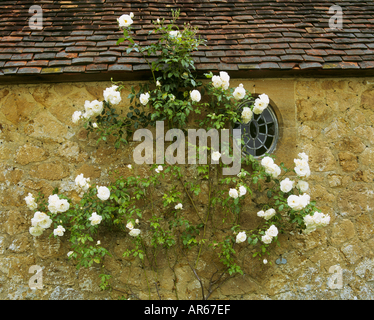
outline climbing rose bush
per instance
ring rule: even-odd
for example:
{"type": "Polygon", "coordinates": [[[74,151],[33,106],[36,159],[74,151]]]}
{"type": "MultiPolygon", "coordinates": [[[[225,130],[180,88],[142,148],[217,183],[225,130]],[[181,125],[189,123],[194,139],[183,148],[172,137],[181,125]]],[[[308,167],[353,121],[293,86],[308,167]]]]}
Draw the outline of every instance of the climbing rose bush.
{"type": "MultiPolygon", "coordinates": [[[[81,200],[73,200],[55,190],[46,200],[41,194],[36,198],[30,193],[24,199],[28,208],[35,212],[31,221],[30,234],[36,237],[51,227],[51,236],[69,239],[71,247],[66,256],[77,261],[77,268],[103,263],[103,257],[111,254],[96,237],[99,229],[115,230],[130,238],[132,245],[123,253],[123,257],[133,256],[140,259],[142,269],[146,268],[144,260],[148,258],[148,267],[157,272],[157,254],[163,249],[166,255],[197,248],[194,263],[188,263],[199,281],[197,266],[200,260],[202,248],[215,252],[221,264],[221,280],[225,281],[236,274],[244,274],[235,248],[249,246],[255,248],[251,258],[258,258],[263,264],[272,263],[262,256],[270,254],[273,242],[280,246],[278,235],[295,229],[306,235],[329,224],[331,217],[320,212],[308,195],[309,185],[305,180],[311,175],[306,153],[299,153],[293,169],[286,168],[283,163],[276,164],[275,157],[267,154],[259,160],[250,155],[240,159],[244,166],[238,174],[226,177],[219,176],[214,166],[225,167],[220,151],[208,146],[206,150],[214,164],[200,164],[189,178],[183,175],[181,165],[153,164],[147,177],[141,177],[134,174],[137,165],[123,164],[128,178],[116,177],[110,184],[93,186],[91,179],[79,173],[74,179],[74,187],[81,200]],[[260,189],[267,193],[268,200],[256,214],[262,220],[257,228],[246,230],[241,224],[241,215],[246,197],[255,197],[255,192],[260,189]],[[229,224],[222,237],[210,236],[210,228],[218,228],[213,224],[214,216],[224,217],[224,222],[229,224]],[[208,192],[202,197],[206,204],[199,209],[195,199],[202,193],[201,182],[207,183],[208,192]],[[144,212],[150,212],[150,217],[143,219],[144,212]],[[170,182],[161,186],[163,179],[170,182]],[[284,177],[289,172],[293,177],[284,177]]],[[[82,125],[100,141],[108,141],[107,137],[115,137],[114,146],[119,149],[138,128],[154,127],[157,121],[163,121],[170,127],[188,129],[191,116],[198,118],[195,123],[202,128],[227,129],[235,123],[249,124],[254,114],[259,115],[269,106],[270,98],[264,93],[254,99],[241,83],[237,88],[230,88],[230,75],[225,71],[205,73],[207,80],[204,85],[193,73],[195,69],[191,53],[205,42],[197,36],[197,29],[185,24],[183,31],[175,23],[179,12],[173,12],[172,23],[167,25],[157,18],[150,34],[158,35],[158,41],[147,46],[141,46],[132,37],[133,14],[120,16],[116,21],[125,36],[117,41],[128,43],[127,54],[133,51],[141,53],[149,65],[152,76],[150,84],[140,84],[137,92],[133,86],[128,97],[130,106],[127,114],[123,119],[114,107],[122,103],[121,92],[125,85],[111,81],[113,85],[105,89],[100,100],[86,101],[82,109],[74,112],[71,119],[74,124],[82,125]],[[157,60],[150,62],[149,58],[156,55],[157,60]]],[[[202,296],[205,300],[222,282],[215,284],[211,280],[207,294],[202,296]]],[[[104,289],[110,275],[102,274],[104,289]]]]}

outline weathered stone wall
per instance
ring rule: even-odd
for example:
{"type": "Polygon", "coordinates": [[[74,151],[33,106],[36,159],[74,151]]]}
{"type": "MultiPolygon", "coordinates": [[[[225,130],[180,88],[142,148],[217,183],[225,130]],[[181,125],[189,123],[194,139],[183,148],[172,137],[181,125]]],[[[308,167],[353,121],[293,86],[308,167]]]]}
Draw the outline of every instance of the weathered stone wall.
{"type": "MultiPolygon", "coordinates": [[[[306,152],[309,156],[312,174],[309,180],[311,198],[316,200],[320,209],[331,216],[330,225],[308,235],[280,236],[281,247],[273,246],[272,255],[267,258],[274,265],[264,265],[245,251],[237,250],[244,262],[245,275],[230,279],[214,292],[211,298],[218,299],[374,299],[374,289],[374,79],[347,78],[343,79],[307,79],[231,80],[231,87],[243,83],[245,88],[253,92],[268,94],[280,119],[281,137],[275,154],[291,168],[298,152],[306,152]],[[331,289],[328,282],[332,275],[328,269],[336,264],[343,269],[343,289],[331,289]],[[274,262],[280,255],[287,260],[286,264],[278,265],[274,262]]],[[[102,100],[102,92],[110,83],[90,83],[0,85],[0,299],[109,299],[123,295],[121,291],[101,292],[98,287],[101,268],[97,265],[89,269],[76,270],[74,262],[67,259],[70,244],[63,238],[48,237],[48,232],[37,238],[29,234],[30,220],[33,214],[25,205],[24,197],[30,192],[35,195],[40,191],[48,196],[55,187],[73,198],[78,197],[73,188],[74,178],[81,173],[102,185],[110,181],[109,172],[117,168],[124,175],[128,174],[125,165],[132,163],[133,144],[118,150],[103,142],[97,145],[93,136],[87,136],[85,129],[70,122],[74,110],[82,110],[85,100],[102,100]],[[43,267],[43,289],[31,290],[28,285],[31,275],[28,270],[33,264],[43,267]]],[[[101,243],[114,254],[104,260],[104,270],[113,276],[113,287],[128,293],[128,283],[140,298],[148,299],[148,291],[143,270],[137,260],[121,258],[129,243],[129,238],[103,233],[101,243]]],[[[161,255],[159,259],[159,290],[163,299],[176,299],[175,285],[180,299],[200,299],[201,288],[186,262],[176,260],[173,271],[161,255]]],[[[202,278],[209,278],[212,273],[211,257],[205,251],[197,268],[202,278]]],[[[134,165],[135,174],[147,175],[148,167],[134,165]]],[[[128,91],[123,91],[121,106],[126,113],[128,91]]],[[[157,300],[158,296],[153,286],[152,298],[157,300]]],[[[156,276],[146,269],[149,278],[156,276]]]]}

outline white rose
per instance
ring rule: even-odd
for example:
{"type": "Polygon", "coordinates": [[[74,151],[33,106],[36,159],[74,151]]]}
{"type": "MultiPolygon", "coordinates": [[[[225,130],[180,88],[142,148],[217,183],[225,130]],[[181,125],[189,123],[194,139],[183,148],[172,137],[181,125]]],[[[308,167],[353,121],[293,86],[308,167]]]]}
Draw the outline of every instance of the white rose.
{"type": "Polygon", "coordinates": [[[220,159],[221,155],[218,151],[214,151],[211,156],[212,158],[212,160],[217,161],[220,159]]]}
{"type": "Polygon", "coordinates": [[[134,15],[131,11],[130,16],[131,20],[134,16],[134,15]]]}
{"type": "Polygon", "coordinates": [[[220,77],[223,83],[224,82],[228,82],[230,81],[230,77],[227,72],[223,71],[220,72],[220,77]]]}
{"type": "Polygon", "coordinates": [[[72,121],[74,124],[79,123],[77,122],[81,119],[82,115],[82,112],[80,111],[75,111],[72,116],[72,121]]]}
{"type": "Polygon", "coordinates": [[[54,229],[53,233],[55,234],[53,235],[63,236],[65,231],[65,227],[64,229],[63,226],[59,225],[56,229],[54,229]]]}
{"type": "Polygon", "coordinates": [[[309,187],[309,184],[307,182],[300,180],[299,179],[297,186],[299,188],[300,192],[304,192],[303,193],[307,191],[308,191],[309,187]]]}
{"type": "Polygon", "coordinates": [[[272,241],[272,237],[267,234],[266,233],[263,237],[262,235],[261,241],[266,244],[270,244],[272,241]]]}
{"type": "Polygon", "coordinates": [[[264,212],[264,216],[265,220],[268,220],[272,218],[276,213],[275,209],[271,208],[272,209],[269,209],[264,212]]]}
{"type": "Polygon", "coordinates": [[[57,212],[66,212],[68,210],[70,206],[67,200],[65,199],[59,199],[59,200],[56,205],[56,208],[57,212]]]}
{"type": "Polygon", "coordinates": [[[243,122],[246,123],[247,123],[252,119],[253,115],[253,114],[252,110],[248,107],[244,107],[242,111],[242,114],[241,114],[243,122]]]}
{"type": "Polygon", "coordinates": [[[247,190],[244,186],[240,186],[239,189],[239,195],[242,196],[246,194],[247,190]]]}
{"type": "Polygon", "coordinates": [[[69,251],[67,254],[68,258],[69,257],[75,252],[73,251],[69,251]]]}
{"type": "Polygon", "coordinates": [[[130,236],[134,237],[138,236],[141,232],[141,230],[139,229],[134,229],[136,228],[132,229],[129,233],[130,236]]]}
{"type": "Polygon", "coordinates": [[[238,197],[238,191],[236,189],[230,188],[229,192],[229,196],[235,199],[238,197]]]}
{"type": "Polygon", "coordinates": [[[33,210],[37,209],[37,203],[36,203],[34,198],[32,194],[30,193],[28,193],[28,196],[23,199],[27,202],[26,203],[27,207],[31,210],[33,210]]]}
{"type": "Polygon", "coordinates": [[[261,95],[256,99],[255,100],[253,112],[256,114],[260,114],[264,111],[263,110],[267,108],[269,102],[268,99],[265,98],[265,96],[268,97],[266,96],[261,95]],[[260,97],[262,96],[262,98],[260,97]]]}
{"type": "Polygon", "coordinates": [[[307,163],[308,161],[308,155],[307,155],[303,152],[304,153],[299,153],[298,155],[300,159],[305,160],[307,163]]]}
{"type": "Polygon", "coordinates": [[[310,170],[309,166],[296,166],[295,169],[296,174],[300,177],[309,177],[310,175],[310,170]]]}
{"type": "Polygon", "coordinates": [[[135,227],[134,226],[132,222],[131,221],[127,223],[126,227],[131,230],[135,227]]]}
{"type": "Polygon", "coordinates": [[[274,164],[274,160],[270,157],[266,156],[261,160],[261,165],[266,168],[267,167],[268,167],[274,164]]]}
{"type": "Polygon", "coordinates": [[[38,226],[34,227],[30,227],[29,229],[29,233],[33,236],[40,236],[44,231],[44,229],[38,226]]]}
{"type": "Polygon", "coordinates": [[[130,164],[126,166],[130,169],[132,169],[132,165],[130,164]]]}
{"type": "Polygon", "coordinates": [[[292,190],[292,189],[294,185],[294,181],[289,180],[289,178],[287,178],[283,180],[280,183],[280,188],[282,192],[287,193],[292,190]]]}
{"type": "Polygon", "coordinates": [[[50,227],[53,221],[52,220],[49,216],[45,214],[45,215],[44,219],[43,219],[38,222],[38,226],[39,226],[44,229],[46,229],[50,227]]]}
{"type": "Polygon", "coordinates": [[[144,94],[141,94],[139,99],[141,104],[145,105],[144,106],[148,103],[149,99],[150,96],[148,92],[144,94]]]}
{"type": "Polygon", "coordinates": [[[245,241],[247,237],[245,232],[239,232],[236,237],[236,243],[240,243],[245,241]]]}
{"type": "Polygon", "coordinates": [[[179,31],[170,31],[169,34],[172,38],[180,37],[181,35],[179,31]]]}
{"type": "Polygon", "coordinates": [[[114,105],[118,104],[121,100],[120,92],[117,91],[118,86],[114,85],[113,86],[108,88],[104,90],[103,94],[104,98],[105,101],[110,103],[114,105]]]}
{"type": "Polygon", "coordinates": [[[99,239],[97,242],[97,245],[100,245],[101,243],[101,241],[99,239]]]}
{"type": "Polygon", "coordinates": [[[121,16],[118,19],[117,17],[117,21],[119,25],[119,27],[129,27],[133,22],[131,15],[131,12],[130,15],[125,14],[121,16]]]}
{"type": "Polygon", "coordinates": [[[91,225],[95,225],[100,224],[101,220],[102,220],[102,216],[96,214],[98,213],[95,212],[94,211],[89,219],[91,221],[91,225]]]}
{"type": "Polygon", "coordinates": [[[201,95],[199,91],[197,90],[193,90],[192,92],[191,90],[190,96],[192,100],[192,101],[197,102],[199,102],[201,99],[201,95]]]}
{"type": "Polygon", "coordinates": [[[59,198],[57,194],[53,194],[55,195],[50,195],[48,199],[48,208],[51,213],[57,213],[58,211],[58,207],[60,199],[59,198]]]}
{"type": "Polygon", "coordinates": [[[299,196],[300,204],[303,207],[301,208],[305,208],[310,202],[310,197],[309,195],[304,193],[303,195],[299,196]]]}
{"type": "Polygon", "coordinates": [[[274,178],[276,178],[281,174],[281,170],[279,166],[275,164],[273,164],[265,168],[265,172],[269,174],[274,178]]]}
{"type": "Polygon", "coordinates": [[[278,234],[278,230],[276,226],[275,225],[271,225],[267,231],[264,233],[270,236],[271,237],[276,237],[278,234]]]}
{"type": "Polygon", "coordinates": [[[227,90],[229,87],[229,82],[227,81],[222,81],[222,89],[227,90]]]}
{"type": "Polygon", "coordinates": [[[300,198],[296,195],[291,195],[287,198],[287,202],[288,206],[295,210],[300,210],[302,209],[302,205],[300,203],[300,198]]]}
{"type": "Polygon", "coordinates": [[[92,122],[92,126],[95,128],[98,128],[98,126],[96,122],[95,122],[93,124],[92,122]]]}
{"type": "Polygon", "coordinates": [[[100,187],[99,186],[97,190],[98,194],[97,192],[97,197],[102,200],[107,200],[110,196],[110,191],[107,187],[103,186],[100,187]]]}
{"type": "Polygon", "coordinates": [[[163,171],[163,167],[160,165],[154,170],[158,173],[161,171],[163,171]]]}
{"type": "Polygon", "coordinates": [[[236,100],[240,100],[243,99],[246,93],[246,92],[242,84],[240,84],[239,87],[237,87],[234,91],[233,95],[236,100]]]}
{"type": "Polygon", "coordinates": [[[263,261],[264,264],[267,264],[268,262],[265,258],[263,261]]]}
{"type": "Polygon", "coordinates": [[[222,81],[220,77],[218,76],[213,76],[212,79],[212,83],[213,87],[218,88],[222,86],[222,81]]]}
{"type": "Polygon", "coordinates": [[[257,216],[261,217],[265,217],[265,213],[262,209],[261,211],[257,212],[257,216]]]}
{"type": "Polygon", "coordinates": [[[91,106],[93,113],[94,111],[95,116],[100,115],[103,109],[103,102],[96,100],[95,100],[91,102],[91,106]]]}
{"type": "Polygon", "coordinates": [[[176,210],[184,208],[182,207],[184,206],[180,203],[178,203],[175,207],[176,210]]]}
{"type": "Polygon", "coordinates": [[[259,95],[258,99],[259,97],[259,99],[267,104],[268,104],[270,103],[269,98],[266,94],[263,94],[259,95]]]}

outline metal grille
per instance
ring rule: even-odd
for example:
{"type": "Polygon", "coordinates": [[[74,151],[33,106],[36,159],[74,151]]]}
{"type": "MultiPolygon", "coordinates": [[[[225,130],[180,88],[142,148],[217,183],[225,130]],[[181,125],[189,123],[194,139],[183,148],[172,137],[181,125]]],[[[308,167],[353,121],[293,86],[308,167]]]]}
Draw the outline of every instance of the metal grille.
{"type": "MultiPolygon", "coordinates": [[[[234,129],[240,128],[241,130],[242,140],[244,141],[244,145],[242,145],[242,154],[245,155],[250,154],[257,158],[267,153],[269,154],[273,152],[276,146],[278,135],[278,122],[275,114],[270,104],[260,115],[253,114],[252,120],[246,124],[235,123],[234,129]]],[[[239,106],[240,111],[246,106],[250,107],[255,100],[250,100],[239,106]]],[[[235,140],[235,144],[238,148],[238,144],[235,140]]]]}

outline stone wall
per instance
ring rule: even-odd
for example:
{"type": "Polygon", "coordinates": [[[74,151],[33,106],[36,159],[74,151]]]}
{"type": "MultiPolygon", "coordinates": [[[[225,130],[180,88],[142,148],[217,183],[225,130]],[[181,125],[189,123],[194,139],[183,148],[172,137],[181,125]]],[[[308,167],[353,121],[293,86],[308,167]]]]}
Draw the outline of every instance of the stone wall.
{"type": "MultiPolygon", "coordinates": [[[[236,86],[241,83],[252,92],[269,94],[280,121],[281,134],[276,153],[277,158],[292,168],[293,158],[300,152],[308,153],[312,174],[309,179],[311,199],[315,199],[320,209],[331,216],[330,225],[308,235],[280,235],[281,247],[273,246],[272,255],[267,259],[274,263],[265,265],[245,251],[239,253],[243,259],[245,276],[238,276],[227,281],[212,294],[211,299],[374,299],[374,289],[374,78],[349,78],[345,79],[304,79],[232,80],[230,86],[236,86]],[[333,266],[340,266],[343,271],[343,288],[331,289],[329,282],[333,275],[328,270],[333,266]],[[281,256],[287,260],[286,264],[276,265],[275,260],[281,256]]],[[[93,136],[88,136],[85,130],[71,122],[72,112],[83,109],[84,100],[102,100],[102,92],[111,83],[80,83],[0,85],[0,299],[114,299],[123,295],[128,298],[129,286],[139,298],[149,298],[144,272],[151,278],[156,276],[148,269],[142,269],[137,260],[121,257],[130,239],[103,232],[101,243],[114,254],[104,260],[104,270],[113,276],[112,286],[117,289],[110,293],[99,290],[99,274],[103,272],[99,265],[77,271],[73,261],[68,261],[69,242],[63,238],[49,238],[47,232],[37,238],[29,234],[30,220],[33,214],[25,205],[24,197],[30,192],[35,195],[40,191],[48,196],[55,187],[73,198],[78,196],[73,189],[74,178],[81,173],[95,183],[104,184],[110,180],[109,172],[116,169],[127,175],[125,165],[132,163],[133,143],[118,150],[103,142],[97,145],[93,136]],[[30,290],[28,283],[32,275],[28,270],[33,264],[43,267],[43,289],[30,290]]],[[[175,285],[180,299],[200,299],[200,284],[186,262],[180,259],[170,268],[162,255],[159,262],[159,291],[163,299],[176,299],[175,285]]],[[[204,253],[197,268],[203,279],[209,279],[212,257],[204,253]]],[[[143,176],[147,174],[148,167],[134,165],[135,173],[143,176]]],[[[126,113],[128,91],[123,91],[121,106],[126,113]]],[[[159,299],[156,290],[152,287],[152,299],[159,299]]]]}

